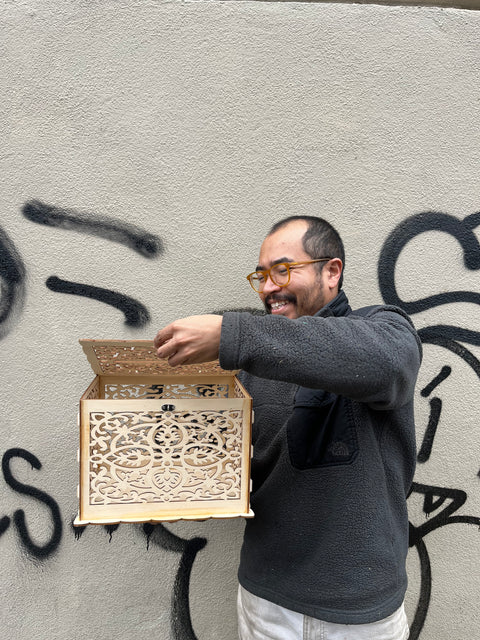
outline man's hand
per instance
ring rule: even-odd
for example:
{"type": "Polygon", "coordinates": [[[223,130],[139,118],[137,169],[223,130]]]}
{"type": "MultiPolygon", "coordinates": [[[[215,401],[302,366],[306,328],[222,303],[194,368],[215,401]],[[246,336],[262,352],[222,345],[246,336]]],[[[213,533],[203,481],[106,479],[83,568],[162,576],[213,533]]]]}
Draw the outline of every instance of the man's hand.
{"type": "Polygon", "coordinates": [[[175,321],[158,332],[154,340],[154,345],[157,349],[157,355],[161,358],[167,358],[170,366],[208,362],[218,358],[221,332],[222,317],[217,315],[197,315],[175,321]]]}

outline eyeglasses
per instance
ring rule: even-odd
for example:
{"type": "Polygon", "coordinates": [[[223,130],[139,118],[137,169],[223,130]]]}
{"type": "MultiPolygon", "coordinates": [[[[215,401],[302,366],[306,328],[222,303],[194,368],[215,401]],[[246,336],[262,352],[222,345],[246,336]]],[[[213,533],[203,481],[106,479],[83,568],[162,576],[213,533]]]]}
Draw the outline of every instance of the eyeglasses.
{"type": "Polygon", "coordinates": [[[321,262],[325,262],[331,260],[330,256],[322,258],[308,261],[284,263],[275,264],[270,269],[264,270],[258,270],[248,275],[247,279],[252,287],[257,292],[262,292],[269,276],[273,284],[283,288],[288,285],[290,281],[290,274],[291,270],[303,265],[321,262]]]}

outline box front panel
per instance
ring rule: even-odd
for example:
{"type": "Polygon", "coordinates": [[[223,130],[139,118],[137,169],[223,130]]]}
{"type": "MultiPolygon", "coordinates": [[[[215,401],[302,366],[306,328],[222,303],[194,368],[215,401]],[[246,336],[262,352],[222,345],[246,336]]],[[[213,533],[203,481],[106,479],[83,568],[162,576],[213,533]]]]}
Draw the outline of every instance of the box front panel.
{"type": "Polygon", "coordinates": [[[172,400],[173,404],[166,404],[164,400],[89,400],[82,403],[81,492],[80,519],[91,521],[109,519],[159,519],[189,514],[207,517],[221,513],[246,514],[248,510],[250,437],[250,400],[216,398],[211,400],[172,400]]]}

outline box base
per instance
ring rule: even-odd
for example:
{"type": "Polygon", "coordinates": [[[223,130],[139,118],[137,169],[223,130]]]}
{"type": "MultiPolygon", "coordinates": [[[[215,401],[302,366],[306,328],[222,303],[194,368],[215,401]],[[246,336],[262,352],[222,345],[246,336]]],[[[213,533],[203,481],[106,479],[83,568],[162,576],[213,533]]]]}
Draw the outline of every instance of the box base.
{"type": "Polygon", "coordinates": [[[142,519],[140,518],[107,519],[99,519],[94,521],[88,520],[81,520],[78,514],[73,523],[73,527],[82,527],[91,524],[95,525],[132,524],[136,523],[140,524],[144,523],[157,524],[164,522],[188,521],[188,520],[201,522],[212,519],[230,519],[242,517],[245,518],[254,518],[254,513],[251,509],[246,513],[238,513],[211,515],[206,517],[197,515],[171,516],[163,515],[159,519],[151,518],[142,519]]]}

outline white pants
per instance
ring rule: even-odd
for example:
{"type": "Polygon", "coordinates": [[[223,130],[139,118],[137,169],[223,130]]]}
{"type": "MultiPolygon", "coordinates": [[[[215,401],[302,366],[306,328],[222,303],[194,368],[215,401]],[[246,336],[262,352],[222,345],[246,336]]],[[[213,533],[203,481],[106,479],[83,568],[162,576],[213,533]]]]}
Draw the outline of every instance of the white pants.
{"type": "Polygon", "coordinates": [[[370,624],[337,624],[323,621],[292,611],[251,594],[240,586],[237,601],[239,640],[407,640],[409,633],[408,624],[403,604],[399,609],[385,619],[370,624]]]}

